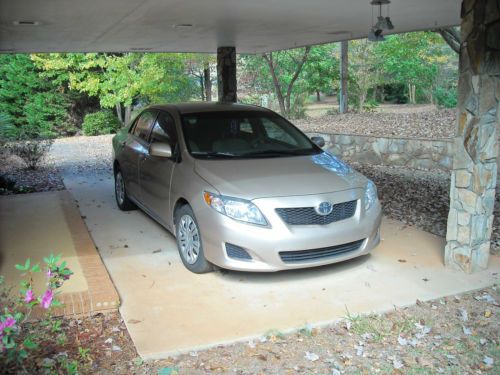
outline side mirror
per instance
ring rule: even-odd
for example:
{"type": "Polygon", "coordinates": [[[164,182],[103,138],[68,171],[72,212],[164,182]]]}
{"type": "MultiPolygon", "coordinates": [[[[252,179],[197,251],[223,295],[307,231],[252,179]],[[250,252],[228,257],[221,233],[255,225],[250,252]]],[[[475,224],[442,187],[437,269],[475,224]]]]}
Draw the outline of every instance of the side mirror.
{"type": "Polygon", "coordinates": [[[153,142],[150,147],[150,155],[159,157],[168,158],[172,157],[172,150],[170,145],[166,143],[158,142],[153,142]]]}
{"type": "Polygon", "coordinates": [[[311,139],[312,142],[316,144],[316,145],[320,147],[324,147],[325,145],[325,141],[323,137],[319,136],[313,136],[311,139]]]}

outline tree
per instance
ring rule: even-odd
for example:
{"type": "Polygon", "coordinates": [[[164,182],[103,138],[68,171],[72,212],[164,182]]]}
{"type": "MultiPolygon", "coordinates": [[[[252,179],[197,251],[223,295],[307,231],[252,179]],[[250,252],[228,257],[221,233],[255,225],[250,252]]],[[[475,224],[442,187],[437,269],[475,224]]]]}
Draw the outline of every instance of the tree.
{"type": "Polygon", "coordinates": [[[289,116],[291,112],[291,103],[294,85],[299,77],[303,67],[307,60],[311,49],[311,47],[307,47],[298,49],[266,53],[262,54],[262,56],[267,63],[273,81],[274,87],[279,104],[281,114],[284,116],[289,116]]]}
{"type": "Polygon", "coordinates": [[[350,55],[349,76],[351,79],[351,93],[357,95],[356,101],[353,101],[359,109],[361,111],[363,111],[365,102],[367,98],[368,90],[377,86],[379,80],[380,74],[379,75],[380,63],[377,57],[374,53],[375,44],[365,39],[361,39],[353,41],[349,42],[350,55]]]}
{"type": "Polygon", "coordinates": [[[19,137],[33,138],[40,137],[51,137],[57,134],[57,127],[64,127],[67,112],[68,100],[64,93],[60,90],[58,83],[40,76],[38,70],[28,54],[5,54],[0,56],[0,114],[8,116],[16,127],[19,137]]]}
{"type": "Polygon", "coordinates": [[[302,78],[304,80],[307,92],[311,94],[316,94],[316,100],[320,102],[320,92],[324,93],[331,92],[335,81],[339,80],[339,62],[337,58],[334,54],[335,44],[327,44],[325,45],[315,46],[311,47],[308,59],[304,65],[302,78]]]}
{"type": "Polygon", "coordinates": [[[385,74],[384,79],[388,81],[403,83],[407,88],[408,96],[410,103],[416,103],[418,93],[432,100],[433,85],[438,72],[438,62],[442,54],[441,45],[442,42],[439,36],[432,32],[415,32],[410,33],[388,36],[385,42],[376,44],[374,51],[378,59],[381,63],[382,72],[385,74]]]}
{"type": "Polygon", "coordinates": [[[341,56],[340,77],[341,81],[340,84],[339,113],[346,113],[348,110],[348,50],[348,41],[341,41],[341,56]]]}
{"type": "Polygon", "coordinates": [[[187,69],[188,73],[194,77],[199,82],[200,96],[202,101],[212,101],[212,86],[213,82],[212,77],[212,73],[213,67],[216,62],[216,59],[214,55],[204,54],[188,54],[186,61],[187,69]]]}
{"type": "Polygon", "coordinates": [[[171,102],[189,99],[194,94],[195,82],[186,74],[184,65],[185,55],[162,53],[155,54],[123,53],[115,54],[93,53],[82,54],[76,53],[52,54],[38,56],[37,62],[47,71],[54,70],[62,71],[62,77],[66,74],[71,88],[99,98],[100,104],[103,108],[114,108],[120,121],[124,124],[129,123],[133,104],[147,104],[151,102],[171,102]]]}

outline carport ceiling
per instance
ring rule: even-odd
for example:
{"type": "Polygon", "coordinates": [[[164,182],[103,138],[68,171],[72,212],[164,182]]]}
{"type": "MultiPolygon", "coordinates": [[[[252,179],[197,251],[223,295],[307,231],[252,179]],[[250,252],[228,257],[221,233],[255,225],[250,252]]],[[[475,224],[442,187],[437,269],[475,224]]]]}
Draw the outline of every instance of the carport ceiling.
{"type": "MultiPolygon", "coordinates": [[[[369,0],[83,0],[0,0],[0,52],[100,51],[104,52],[133,51],[213,52],[220,46],[236,46],[238,52],[253,53],[365,37],[371,25],[372,7],[369,0]]],[[[394,33],[431,29],[459,24],[461,0],[391,0],[390,14],[395,26],[394,33]]]]}

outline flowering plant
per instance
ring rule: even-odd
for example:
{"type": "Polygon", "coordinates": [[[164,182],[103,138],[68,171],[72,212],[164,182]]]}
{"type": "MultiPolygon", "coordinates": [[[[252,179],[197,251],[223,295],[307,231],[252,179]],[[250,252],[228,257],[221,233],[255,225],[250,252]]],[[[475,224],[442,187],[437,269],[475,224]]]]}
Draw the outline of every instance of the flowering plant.
{"type": "MultiPolygon", "coordinates": [[[[0,362],[4,361],[7,364],[17,365],[23,362],[28,356],[28,352],[38,347],[41,338],[36,336],[23,334],[23,326],[28,320],[33,309],[39,305],[44,312],[47,323],[51,317],[51,309],[62,305],[57,299],[58,290],[73,273],[67,266],[66,262],[61,260],[61,255],[52,255],[43,259],[45,269],[46,281],[42,293],[35,295],[33,275],[42,271],[40,264],[32,265],[29,257],[23,265],[16,265],[16,269],[20,271],[23,279],[20,283],[19,293],[12,296],[11,289],[2,291],[0,301],[0,362]]],[[[3,284],[3,278],[0,276],[0,284],[3,284]]]]}

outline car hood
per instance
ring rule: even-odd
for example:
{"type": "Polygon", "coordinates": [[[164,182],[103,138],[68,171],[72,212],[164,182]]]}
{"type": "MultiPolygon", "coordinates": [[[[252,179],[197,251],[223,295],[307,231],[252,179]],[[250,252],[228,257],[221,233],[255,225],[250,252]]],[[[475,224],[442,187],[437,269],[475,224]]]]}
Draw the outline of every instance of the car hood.
{"type": "Polygon", "coordinates": [[[362,188],[366,186],[367,180],[364,176],[355,171],[341,160],[325,152],[317,155],[268,158],[244,159],[213,159],[205,160],[197,159],[195,163],[195,172],[218,190],[221,194],[250,200],[260,198],[271,197],[305,195],[326,193],[340,191],[355,188],[362,188]]]}

